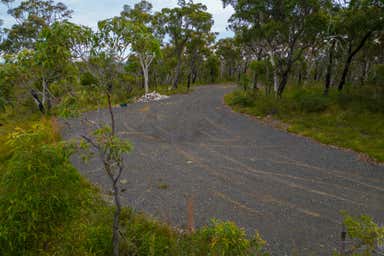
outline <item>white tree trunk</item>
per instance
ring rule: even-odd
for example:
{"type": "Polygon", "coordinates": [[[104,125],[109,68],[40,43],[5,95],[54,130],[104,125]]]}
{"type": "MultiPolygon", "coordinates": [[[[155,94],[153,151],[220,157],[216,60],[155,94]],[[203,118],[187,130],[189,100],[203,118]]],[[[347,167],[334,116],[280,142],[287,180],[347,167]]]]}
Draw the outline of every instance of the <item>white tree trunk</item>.
{"type": "Polygon", "coordinates": [[[278,90],[278,80],[276,64],[274,58],[274,56],[271,50],[269,53],[270,57],[270,61],[272,66],[273,74],[274,90],[274,92],[277,92],[278,90]]]}
{"type": "Polygon", "coordinates": [[[144,82],[145,92],[147,95],[149,92],[149,87],[148,83],[149,77],[148,67],[145,66],[143,69],[144,78],[144,82]]]}
{"type": "Polygon", "coordinates": [[[149,68],[154,58],[154,56],[148,56],[146,57],[142,55],[144,54],[139,54],[139,58],[143,73],[144,79],[145,94],[149,93],[149,68]]]}
{"type": "Polygon", "coordinates": [[[42,90],[43,88],[42,95],[42,103],[44,107],[45,107],[45,106],[47,99],[47,84],[44,78],[43,77],[42,84],[42,90]]]}

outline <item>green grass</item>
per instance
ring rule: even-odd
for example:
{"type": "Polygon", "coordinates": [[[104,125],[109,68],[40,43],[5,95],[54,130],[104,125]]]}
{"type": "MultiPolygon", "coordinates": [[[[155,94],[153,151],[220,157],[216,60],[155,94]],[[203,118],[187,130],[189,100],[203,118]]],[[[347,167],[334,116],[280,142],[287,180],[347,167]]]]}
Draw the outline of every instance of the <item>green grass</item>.
{"type": "Polygon", "coordinates": [[[350,88],[341,93],[333,92],[328,96],[324,96],[320,87],[313,86],[305,88],[300,88],[291,86],[285,93],[281,99],[277,99],[273,96],[267,96],[260,92],[256,94],[238,90],[226,96],[225,99],[226,103],[236,111],[260,117],[261,118],[268,116],[281,120],[289,125],[288,131],[313,138],[323,143],[350,149],[367,155],[378,162],[384,162],[384,93],[382,88],[371,87],[355,88],[350,88]]]}

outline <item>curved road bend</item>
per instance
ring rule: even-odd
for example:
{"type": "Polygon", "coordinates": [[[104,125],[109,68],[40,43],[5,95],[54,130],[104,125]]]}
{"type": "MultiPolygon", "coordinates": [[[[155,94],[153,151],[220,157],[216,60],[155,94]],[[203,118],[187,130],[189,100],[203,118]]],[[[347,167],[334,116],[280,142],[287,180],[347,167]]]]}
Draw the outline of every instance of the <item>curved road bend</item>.
{"type": "MultiPolygon", "coordinates": [[[[234,86],[224,85],[197,87],[192,94],[173,96],[167,100],[145,104],[139,103],[116,109],[117,128],[120,135],[131,140],[135,148],[133,152],[126,157],[126,169],[121,187],[125,189],[123,200],[125,204],[162,220],[181,227],[186,224],[186,197],[193,195],[196,223],[200,227],[213,218],[233,221],[251,234],[257,229],[268,242],[273,255],[331,255],[332,249],[337,248],[341,225],[340,210],[345,210],[352,214],[368,214],[374,217],[377,222],[384,223],[384,167],[370,164],[359,160],[355,153],[341,151],[267,126],[253,118],[233,112],[223,104],[223,96],[233,90],[234,86]]],[[[85,165],[78,159],[73,159],[75,165],[91,181],[109,189],[109,182],[101,169],[101,163],[96,159],[85,165]]],[[[79,119],[67,120],[70,125],[63,130],[65,138],[76,136],[85,131],[79,119]]],[[[100,121],[109,119],[106,111],[86,113],[88,119],[100,121]]]]}

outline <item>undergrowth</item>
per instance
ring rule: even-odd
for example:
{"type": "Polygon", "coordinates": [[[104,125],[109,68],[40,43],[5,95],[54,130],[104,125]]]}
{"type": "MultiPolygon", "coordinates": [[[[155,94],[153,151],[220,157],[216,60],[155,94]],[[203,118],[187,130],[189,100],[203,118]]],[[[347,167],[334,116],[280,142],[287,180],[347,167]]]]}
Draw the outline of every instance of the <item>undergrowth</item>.
{"type": "Polygon", "coordinates": [[[383,88],[372,87],[348,88],[343,93],[331,92],[329,96],[323,95],[322,88],[314,86],[308,86],[304,88],[291,86],[280,99],[270,95],[265,95],[262,91],[254,92],[246,92],[239,90],[233,92],[225,97],[226,103],[232,107],[236,111],[256,116],[262,118],[269,116],[279,119],[290,125],[288,129],[289,131],[313,138],[323,143],[352,149],[358,152],[365,153],[375,160],[383,162],[384,158],[384,95],[383,88]]]}

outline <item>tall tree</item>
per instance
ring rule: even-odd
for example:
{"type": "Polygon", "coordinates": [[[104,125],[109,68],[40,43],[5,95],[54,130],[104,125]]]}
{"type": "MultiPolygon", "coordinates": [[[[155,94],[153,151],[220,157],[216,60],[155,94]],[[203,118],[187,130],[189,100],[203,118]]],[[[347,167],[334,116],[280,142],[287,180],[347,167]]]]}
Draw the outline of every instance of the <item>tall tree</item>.
{"type": "Polygon", "coordinates": [[[198,74],[198,66],[202,63],[204,59],[208,58],[210,55],[210,51],[209,46],[214,42],[215,38],[215,33],[208,33],[204,34],[198,33],[192,33],[191,37],[186,46],[186,50],[188,62],[188,76],[187,87],[190,88],[191,83],[195,83],[198,74]]]}
{"type": "Polygon", "coordinates": [[[220,39],[215,45],[215,50],[221,62],[221,72],[225,79],[233,80],[237,67],[242,60],[241,61],[240,55],[241,57],[240,48],[237,43],[233,38],[226,38],[224,39],[220,39]]]}
{"type": "Polygon", "coordinates": [[[180,78],[182,63],[182,58],[187,44],[193,34],[198,34],[202,35],[210,32],[213,25],[212,15],[207,12],[207,7],[200,3],[193,3],[192,1],[178,0],[179,7],[173,8],[174,9],[165,8],[159,13],[156,15],[158,20],[157,23],[165,34],[169,36],[171,42],[175,48],[175,54],[177,59],[177,63],[175,72],[175,76],[173,84],[173,88],[177,88],[180,78]]]}
{"type": "Polygon", "coordinates": [[[121,14],[123,18],[127,19],[128,21],[132,23],[132,49],[137,55],[139,59],[142,72],[144,79],[144,83],[145,93],[149,93],[149,69],[155,57],[160,55],[160,41],[156,37],[154,31],[152,9],[152,5],[144,0],[135,5],[133,9],[127,5],[124,6],[124,10],[121,14]]]}
{"type": "MultiPolygon", "coordinates": [[[[1,48],[8,52],[15,52],[21,49],[33,49],[40,33],[44,28],[49,26],[58,21],[64,21],[71,17],[72,11],[64,4],[60,2],[56,3],[52,0],[31,0],[27,1],[22,1],[17,7],[9,8],[8,13],[15,19],[16,23],[11,28],[5,30],[7,34],[6,40],[2,43],[1,48]]],[[[9,3],[14,1],[6,1],[5,2],[9,3]]]]}
{"type": "Polygon", "coordinates": [[[341,78],[337,90],[342,91],[346,82],[347,77],[352,62],[357,53],[364,47],[370,38],[372,38],[375,33],[379,31],[383,31],[384,9],[382,1],[372,0],[356,0],[354,1],[350,1],[348,5],[341,6],[341,10],[337,22],[337,26],[338,32],[343,38],[346,44],[345,49],[345,60],[341,78]]]}
{"type": "Polygon", "coordinates": [[[261,47],[270,57],[271,63],[275,70],[277,69],[279,74],[280,82],[275,81],[275,86],[277,91],[277,95],[281,96],[286,86],[293,65],[302,55],[304,50],[312,45],[317,36],[318,28],[322,26],[322,20],[320,15],[318,15],[321,7],[320,2],[316,0],[302,1],[304,0],[289,0],[285,1],[267,0],[258,1],[240,0],[223,0],[223,4],[232,6],[236,10],[230,20],[232,29],[237,33],[239,37],[252,44],[251,47],[261,47]]]}

